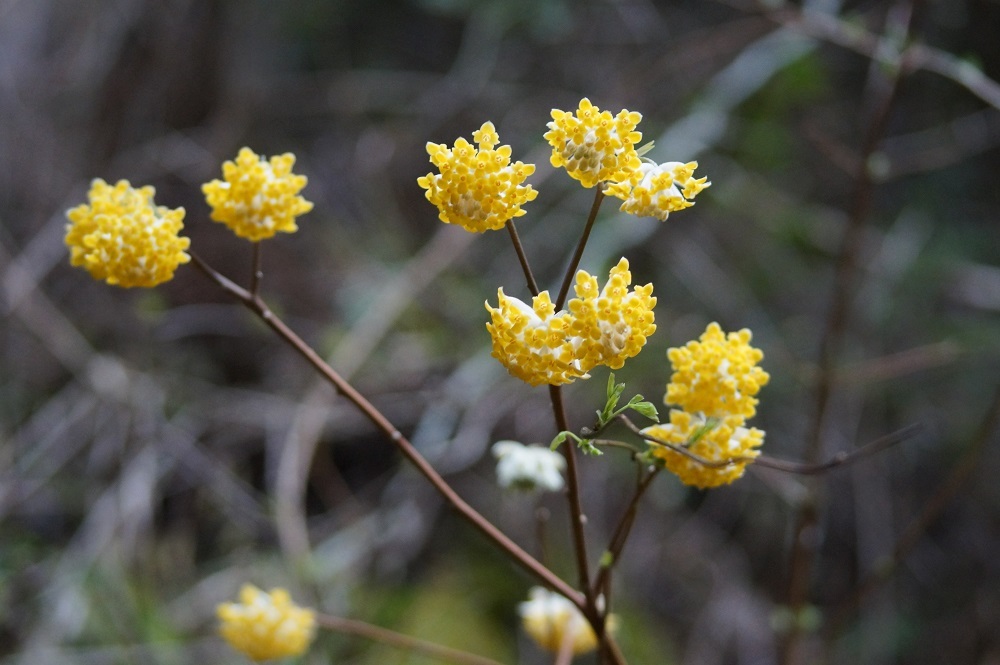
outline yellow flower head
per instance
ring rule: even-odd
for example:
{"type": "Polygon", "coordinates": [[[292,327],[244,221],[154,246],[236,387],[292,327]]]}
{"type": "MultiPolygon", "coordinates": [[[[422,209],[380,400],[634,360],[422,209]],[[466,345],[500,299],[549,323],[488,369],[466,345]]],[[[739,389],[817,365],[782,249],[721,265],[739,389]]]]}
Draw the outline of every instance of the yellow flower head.
{"type": "Polygon", "coordinates": [[[651,283],[628,291],[632,278],[624,257],[610,272],[608,283],[601,290],[596,279],[582,270],[577,273],[575,287],[577,298],[570,300],[567,309],[556,312],[547,290],[533,299],[532,307],[498,289],[498,306],[494,308],[487,301],[486,308],[491,314],[491,323],[486,324],[493,341],[493,355],[515,376],[534,386],[545,384],[558,385],[589,377],[589,371],[600,364],[619,369],[626,359],[635,356],[655,329],[653,310],[656,302],[651,283]]]}
{"type": "Polygon", "coordinates": [[[425,197],[439,209],[439,218],[443,223],[459,225],[468,231],[478,233],[503,228],[507,221],[525,214],[522,205],[535,199],[538,193],[529,185],[521,184],[536,170],[534,165],[520,162],[510,163],[511,149],[509,145],[497,146],[499,138],[492,123],[487,121],[472,135],[478,149],[463,138],[458,138],[451,150],[444,144],[428,143],[426,147],[430,160],[439,169],[439,174],[430,173],[417,179],[418,185],[426,190],[425,197]]]}
{"type": "MultiPolygon", "coordinates": [[[[684,411],[672,409],[670,413],[670,423],[648,427],[642,432],[657,438],[686,448],[692,453],[703,459],[715,462],[737,458],[756,458],[759,454],[758,448],[763,444],[764,432],[758,429],[744,427],[742,418],[738,416],[728,416],[716,422],[684,411]]],[[[685,484],[705,489],[731,483],[742,476],[750,460],[734,462],[720,467],[708,466],[654,442],[650,442],[650,451],[656,457],[685,484]]]]}
{"type": "Polygon", "coordinates": [[[295,218],[312,210],[313,204],[297,194],[308,184],[306,176],[293,174],[291,170],[295,161],[295,155],[288,153],[268,159],[253,152],[250,148],[243,147],[234,161],[225,161],[222,168],[224,180],[214,180],[201,186],[208,203],[212,208],[211,219],[226,224],[237,236],[256,242],[271,237],[277,232],[291,233],[297,230],[295,218]]]}
{"type": "Polygon", "coordinates": [[[121,180],[112,186],[101,179],[94,179],[88,194],[89,204],[82,204],[68,211],[65,241],[71,252],[71,265],[85,267],[95,279],[123,287],[151,287],[171,279],[179,264],[187,263],[191,257],[184,251],[191,245],[188,238],[179,236],[185,212],[183,208],[172,209],[155,205],[153,198],[155,191],[152,185],[134,189],[127,180],[121,180]]]}
{"type": "Polygon", "coordinates": [[[549,131],[543,135],[553,149],[550,162],[556,167],[565,167],[567,173],[588,189],[601,182],[620,182],[634,179],[641,162],[634,146],[641,140],[641,133],[634,130],[641,119],[641,113],[622,110],[615,116],[592,105],[588,98],[583,98],[575,114],[554,108],[551,113],[553,120],[547,124],[549,131]]]}
{"type": "Polygon", "coordinates": [[[577,608],[565,597],[540,587],[534,587],[529,592],[529,600],[519,605],[519,611],[525,631],[543,650],[558,653],[564,640],[571,640],[573,653],[579,655],[594,650],[597,645],[596,636],[591,626],[577,608]]]}
{"type": "Polygon", "coordinates": [[[501,287],[498,291],[498,306],[494,309],[487,301],[486,306],[491,315],[491,323],[486,324],[493,341],[492,355],[506,367],[510,374],[534,386],[545,384],[560,385],[588,376],[576,356],[577,348],[569,333],[571,322],[570,315],[564,310],[556,313],[548,292],[544,291],[534,298],[530,307],[518,298],[506,296],[501,287]]]}
{"type": "Polygon", "coordinates": [[[666,220],[670,212],[675,212],[694,205],[693,198],[700,192],[711,184],[704,178],[695,179],[692,174],[697,167],[697,162],[669,162],[658,164],[644,162],[637,168],[638,178],[628,181],[612,184],[604,190],[605,194],[617,197],[623,200],[620,211],[642,217],[654,217],[662,221],[666,220]]]}
{"type": "Polygon", "coordinates": [[[278,588],[266,593],[254,586],[247,584],[240,590],[240,603],[223,603],[218,606],[217,613],[221,623],[219,629],[221,636],[235,649],[245,654],[253,660],[258,661],[300,655],[306,651],[314,637],[315,618],[313,610],[295,606],[286,590],[278,588]]]}
{"type": "Polygon", "coordinates": [[[707,326],[699,341],[691,341],[682,347],[669,349],[668,357],[673,367],[673,372],[664,400],[666,404],[676,405],[691,413],[701,413],[710,418],[722,418],[732,415],[747,418],[753,417],[758,400],[754,397],[769,380],[769,375],[757,365],[763,357],[763,353],[750,345],[752,333],[746,329],[726,335],[716,322],[707,326]]]}
{"type": "Polygon", "coordinates": [[[657,299],[651,296],[653,288],[652,284],[637,287],[630,292],[631,276],[628,261],[623,257],[610,272],[608,282],[599,290],[597,279],[582,270],[577,272],[575,287],[577,298],[570,300],[568,307],[573,319],[571,330],[580,340],[577,355],[582,365],[588,369],[598,365],[606,365],[613,369],[621,369],[626,359],[636,356],[656,329],[653,310],[657,299]]]}

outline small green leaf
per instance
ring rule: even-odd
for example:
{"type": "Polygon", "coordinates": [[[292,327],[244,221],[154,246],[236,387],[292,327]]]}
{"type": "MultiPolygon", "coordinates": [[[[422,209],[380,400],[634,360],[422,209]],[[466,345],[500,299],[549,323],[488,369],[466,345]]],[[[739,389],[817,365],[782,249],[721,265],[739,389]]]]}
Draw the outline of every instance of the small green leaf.
{"type": "Polygon", "coordinates": [[[632,409],[646,418],[655,422],[659,422],[658,417],[658,412],[655,406],[649,402],[640,402],[630,406],[632,409]]]}
{"type": "Polygon", "coordinates": [[[606,402],[602,410],[597,413],[598,419],[597,425],[599,429],[603,427],[614,418],[617,413],[616,408],[626,384],[614,382],[614,374],[610,372],[607,387],[607,397],[606,402]]]}

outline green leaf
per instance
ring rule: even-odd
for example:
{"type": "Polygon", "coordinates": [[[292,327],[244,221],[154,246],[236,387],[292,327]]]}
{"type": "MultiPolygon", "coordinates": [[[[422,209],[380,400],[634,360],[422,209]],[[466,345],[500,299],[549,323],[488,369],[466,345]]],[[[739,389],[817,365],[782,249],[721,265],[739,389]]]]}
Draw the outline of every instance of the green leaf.
{"type": "Polygon", "coordinates": [[[655,422],[659,422],[658,417],[658,411],[653,403],[646,401],[641,401],[634,403],[630,403],[628,408],[630,408],[646,418],[655,422]]]}

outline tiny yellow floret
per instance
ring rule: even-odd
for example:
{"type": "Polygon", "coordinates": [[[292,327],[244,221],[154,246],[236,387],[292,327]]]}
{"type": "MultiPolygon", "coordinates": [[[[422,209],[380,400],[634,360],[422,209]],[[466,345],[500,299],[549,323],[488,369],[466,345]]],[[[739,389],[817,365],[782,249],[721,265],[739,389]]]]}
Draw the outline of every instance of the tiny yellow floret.
{"type": "Polygon", "coordinates": [[[426,190],[425,197],[439,209],[439,220],[447,224],[456,224],[471,232],[478,233],[503,228],[507,221],[525,214],[522,205],[535,199],[538,192],[523,182],[535,171],[535,165],[509,161],[512,151],[509,145],[498,146],[499,137],[492,123],[487,121],[472,135],[477,148],[463,138],[457,139],[452,149],[444,144],[427,143],[426,148],[431,161],[438,170],[438,174],[430,173],[417,179],[418,186],[426,190]]]}
{"type": "Polygon", "coordinates": [[[589,371],[602,364],[619,370],[627,359],[637,355],[655,329],[653,309],[656,303],[651,284],[628,290],[632,279],[628,261],[624,258],[610,271],[608,281],[602,289],[595,278],[582,270],[577,273],[575,287],[577,297],[569,301],[567,308],[557,312],[547,290],[534,298],[531,306],[498,290],[498,307],[485,303],[492,320],[487,325],[493,344],[493,355],[507,368],[510,374],[532,385],[560,385],[589,377],[589,371]]]}
{"type": "Polygon", "coordinates": [[[542,649],[555,653],[559,652],[565,639],[571,642],[573,654],[578,655],[590,652],[596,648],[597,642],[595,633],[580,611],[565,597],[540,587],[534,587],[529,592],[529,600],[519,605],[519,611],[525,631],[542,649]]]}
{"type": "Polygon", "coordinates": [[[656,457],[685,484],[705,489],[731,483],[743,475],[747,464],[759,455],[758,448],[763,444],[764,432],[758,429],[744,427],[742,418],[738,416],[729,416],[718,421],[709,421],[699,414],[671,409],[669,424],[656,425],[644,429],[643,433],[686,449],[703,460],[711,462],[732,461],[722,466],[709,466],[655,442],[650,443],[650,451],[656,457]]]}
{"type": "Polygon", "coordinates": [[[154,187],[133,188],[127,180],[120,180],[113,186],[100,179],[94,179],[88,194],[89,203],[80,205],[66,212],[70,222],[66,227],[65,243],[69,248],[71,265],[83,267],[96,279],[122,287],[151,287],[172,279],[178,265],[189,262],[190,258],[186,251],[191,241],[179,235],[185,213],[183,208],[172,209],[154,204],[154,187]]]}
{"type": "Polygon", "coordinates": [[[641,139],[641,133],[635,130],[642,117],[640,113],[621,110],[616,116],[595,106],[586,98],[582,98],[575,113],[555,109],[551,111],[552,121],[547,124],[549,131],[543,135],[553,149],[550,161],[555,168],[564,167],[569,175],[580,182],[586,188],[591,188],[602,182],[612,183],[636,180],[641,162],[635,147],[641,139]]]}
{"type": "Polygon", "coordinates": [[[255,242],[272,237],[278,232],[292,233],[297,230],[295,218],[312,210],[313,204],[297,194],[308,184],[306,176],[293,174],[291,170],[295,162],[295,155],[288,153],[268,159],[253,152],[250,148],[243,147],[234,161],[225,161],[222,167],[224,180],[214,180],[202,186],[202,190],[212,211],[211,218],[226,225],[238,236],[255,242]]]}
{"type": "Polygon", "coordinates": [[[248,583],[241,588],[239,603],[221,603],[217,609],[217,615],[220,620],[219,633],[235,649],[243,653],[255,661],[259,661],[300,655],[306,651],[312,641],[315,630],[315,613],[311,610],[294,605],[286,589],[276,588],[267,593],[248,583]]]}
{"type": "Polygon", "coordinates": [[[665,222],[670,213],[693,206],[695,196],[710,185],[706,178],[695,179],[692,174],[697,167],[697,162],[668,162],[661,164],[644,162],[637,169],[638,178],[609,185],[603,192],[607,195],[614,196],[622,200],[620,211],[642,217],[653,217],[665,222]]]}

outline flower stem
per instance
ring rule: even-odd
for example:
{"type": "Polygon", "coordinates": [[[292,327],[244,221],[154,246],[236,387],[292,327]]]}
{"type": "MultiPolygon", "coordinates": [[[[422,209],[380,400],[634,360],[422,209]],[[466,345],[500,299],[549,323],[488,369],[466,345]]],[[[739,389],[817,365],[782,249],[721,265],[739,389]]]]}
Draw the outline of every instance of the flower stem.
{"type": "Polygon", "coordinates": [[[250,288],[250,294],[255,297],[259,294],[260,282],[263,276],[262,267],[262,243],[258,241],[252,243],[253,247],[253,258],[250,288]]]}
{"type": "Polygon", "coordinates": [[[587,607],[586,598],[530,555],[460,497],[455,491],[389,420],[348,382],[332,368],[303,340],[269,309],[262,299],[236,284],[212,268],[193,252],[192,262],[218,285],[240,301],[301,355],[344,397],[357,407],[399,450],[453,507],[467,520],[526,570],[546,585],[562,594],[584,612],[587,607]]]}
{"type": "Polygon", "coordinates": [[[316,621],[320,626],[339,633],[359,636],[409,652],[414,652],[458,665],[501,665],[498,661],[409,636],[361,621],[320,614],[316,614],[316,621]]]}
{"type": "MultiPolygon", "coordinates": [[[[591,604],[590,582],[589,567],[583,526],[586,520],[582,507],[580,496],[579,482],[574,445],[569,440],[561,448],[567,462],[567,493],[570,507],[573,539],[581,588],[585,590],[588,598],[588,604],[591,604]]],[[[558,431],[568,431],[569,428],[560,386],[550,386],[549,390],[558,431]]]]}
{"type": "Polygon", "coordinates": [[[565,301],[579,265],[602,202],[605,196],[602,190],[602,183],[599,183],[595,189],[595,197],[582,235],[567,270],[555,304],[555,310],[561,309],[565,301]]]}
{"type": "Polygon", "coordinates": [[[618,524],[610,541],[594,582],[594,595],[604,594],[606,603],[610,609],[610,578],[612,570],[620,557],[636,517],[640,500],[660,470],[658,468],[640,478],[630,502],[626,510],[618,524]]]}
{"type": "Polygon", "coordinates": [[[539,288],[529,265],[523,246],[521,242],[514,223],[512,219],[506,222],[505,226],[508,231],[515,250],[526,279],[528,288],[533,297],[539,295],[539,288]]]}

